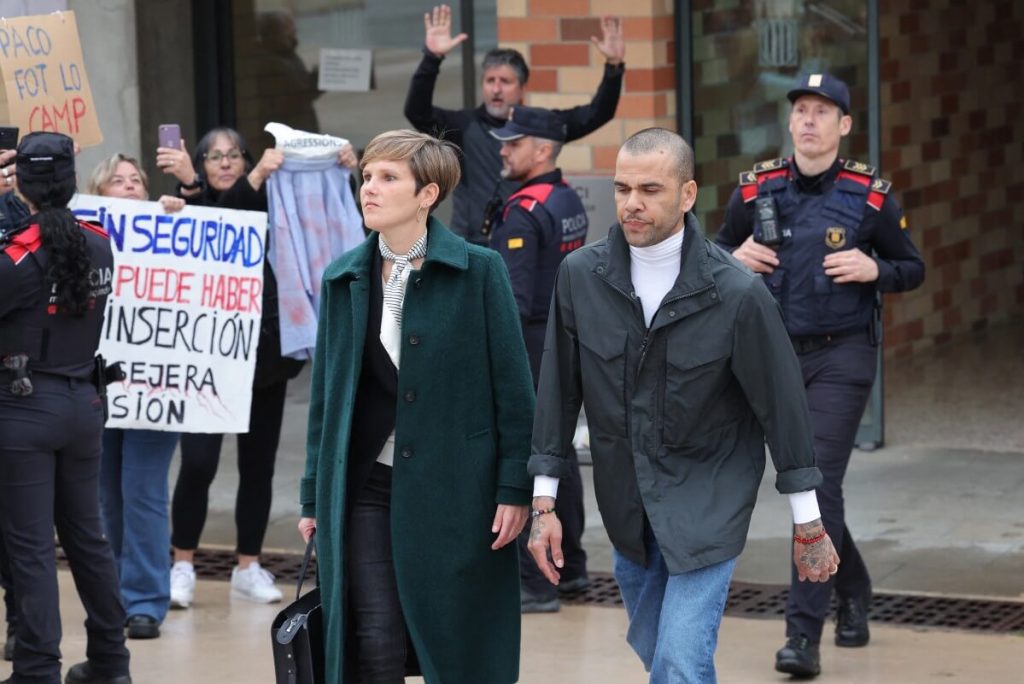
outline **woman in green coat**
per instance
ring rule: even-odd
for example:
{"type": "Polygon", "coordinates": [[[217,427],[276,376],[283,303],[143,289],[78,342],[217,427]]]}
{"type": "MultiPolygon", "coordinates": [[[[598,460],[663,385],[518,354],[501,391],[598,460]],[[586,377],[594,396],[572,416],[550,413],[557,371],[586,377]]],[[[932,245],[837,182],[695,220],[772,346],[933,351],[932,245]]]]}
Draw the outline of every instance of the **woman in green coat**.
{"type": "Polygon", "coordinates": [[[301,485],[301,531],[306,539],[316,529],[321,592],[325,619],[326,681],[392,683],[418,668],[429,684],[503,684],[517,681],[520,640],[519,583],[515,539],[527,520],[532,486],[527,469],[534,397],[528,362],[508,276],[500,256],[454,235],[429,214],[458,182],[459,165],[454,146],[414,131],[394,131],[377,136],[364,151],[361,196],[365,224],[374,231],[364,244],[337,260],[325,271],[312,384],[306,470],[301,485]]]}

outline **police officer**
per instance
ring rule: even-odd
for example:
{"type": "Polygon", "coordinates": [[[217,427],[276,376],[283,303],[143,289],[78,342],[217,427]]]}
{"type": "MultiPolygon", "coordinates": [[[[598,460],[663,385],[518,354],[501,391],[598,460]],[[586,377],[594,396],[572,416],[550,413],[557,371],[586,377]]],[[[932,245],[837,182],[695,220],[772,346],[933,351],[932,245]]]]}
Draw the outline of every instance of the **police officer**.
{"type": "MultiPolygon", "coordinates": [[[[793,576],[786,611],[786,644],[776,655],[775,670],[809,678],[820,673],[819,644],[833,589],[839,598],[835,645],[846,647],[865,646],[869,639],[867,616],[871,598],[871,580],[844,519],[842,483],[875,374],[877,353],[876,293],[909,291],[923,282],[924,264],[908,233],[906,217],[890,193],[891,185],[866,164],[838,157],[841,139],[852,130],[848,86],[828,73],[805,75],[787,96],[792,105],[788,124],[794,147],[793,157],[761,162],[740,175],[740,184],[730,198],[724,224],[715,240],[755,272],[761,273],[783,310],[786,326],[801,364],[811,414],[816,456],[825,481],[816,491],[825,528],[833,540],[841,561],[837,575],[828,583],[801,583],[793,576]]],[[[794,538],[794,553],[800,553],[801,539],[794,538]]]]}
{"type": "Polygon", "coordinates": [[[100,337],[104,309],[112,278],[113,258],[108,238],[101,228],[78,222],[66,206],[75,191],[74,149],[70,137],[54,133],[32,133],[21,139],[16,160],[17,187],[31,214],[15,231],[4,235],[0,266],[0,402],[0,520],[16,596],[19,616],[12,682],[61,682],[60,618],[53,532],[55,526],[87,614],[88,660],[69,669],[67,684],[129,684],[129,654],[124,644],[124,614],[112,551],[102,535],[98,497],[98,480],[104,410],[100,389],[103,375],[94,360],[100,337]]]}
{"type": "MultiPolygon", "coordinates": [[[[588,227],[586,211],[575,190],[565,182],[555,162],[566,137],[566,126],[553,111],[516,105],[504,127],[490,131],[501,142],[502,178],[521,183],[492,220],[491,246],[501,254],[508,268],[514,294],[518,307],[535,387],[538,381],[548,315],[557,270],[565,256],[584,244],[588,227]]],[[[551,479],[548,484],[557,491],[556,509],[563,522],[565,559],[561,582],[557,590],[542,575],[527,551],[528,532],[520,536],[522,612],[554,612],[560,609],[559,594],[582,590],[589,585],[586,568],[586,555],[580,543],[584,522],[581,479],[578,462],[574,451],[571,457],[571,474],[558,485],[559,480],[551,479]]],[[[545,491],[544,495],[554,496],[555,491],[545,491]]]]}
{"type": "MultiPolygon", "coordinates": [[[[15,169],[14,160],[16,149],[0,151],[0,235],[11,233],[29,215],[23,203],[18,200],[13,190],[15,169]]],[[[7,622],[6,637],[3,648],[3,658],[8,661],[12,661],[16,641],[17,613],[13,590],[13,585],[1,534],[0,535],[0,586],[4,591],[4,602],[7,622]]]]}

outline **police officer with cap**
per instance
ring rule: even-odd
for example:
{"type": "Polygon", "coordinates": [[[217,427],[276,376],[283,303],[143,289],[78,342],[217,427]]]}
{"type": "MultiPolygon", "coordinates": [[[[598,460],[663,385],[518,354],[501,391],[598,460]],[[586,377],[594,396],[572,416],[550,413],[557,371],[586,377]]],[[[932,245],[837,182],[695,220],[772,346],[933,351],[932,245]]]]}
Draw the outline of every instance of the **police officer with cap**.
{"type": "MultiPolygon", "coordinates": [[[[557,271],[564,256],[584,245],[588,227],[586,211],[575,190],[565,182],[555,162],[566,137],[566,124],[553,112],[542,108],[515,106],[505,126],[491,131],[491,135],[501,142],[502,178],[521,183],[493,218],[490,246],[501,254],[508,268],[514,294],[518,307],[535,387],[538,381],[548,315],[557,271]]],[[[563,523],[565,562],[558,591],[545,579],[527,551],[528,530],[519,538],[523,612],[554,612],[560,609],[559,594],[582,590],[589,585],[586,568],[586,555],[580,543],[584,521],[581,480],[578,462],[573,451],[570,476],[560,481],[549,477],[546,484],[552,489],[535,495],[554,496],[557,490],[556,510],[563,523]]]]}
{"type": "MultiPolygon", "coordinates": [[[[788,124],[794,147],[793,157],[763,161],[740,175],[739,186],[729,199],[725,221],[715,241],[751,269],[761,274],[782,308],[785,322],[802,368],[812,422],[817,463],[825,479],[816,492],[824,527],[841,557],[837,575],[828,583],[804,583],[793,576],[786,609],[786,644],[776,655],[776,670],[805,678],[820,674],[819,645],[833,590],[839,598],[835,644],[842,647],[863,647],[869,640],[867,616],[871,598],[871,579],[845,522],[842,484],[858,428],[875,378],[878,338],[876,294],[916,289],[924,279],[924,264],[909,235],[906,217],[890,192],[891,184],[865,163],[838,157],[840,142],[852,129],[849,89],[844,82],[825,72],[805,75],[787,95],[792,105],[788,124]]],[[[794,537],[795,555],[812,539],[794,537]]],[[[808,509],[797,523],[816,518],[818,511],[808,509]]]]}
{"type": "Polygon", "coordinates": [[[102,364],[96,362],[105,305],[112,279],[113,257],[108,237],[101,228],[77,221],[67,206],[76,189],[73,141],[65,135],[44,132],[25,135],[18,147],[16,174],[18,191],[31,212],[27,220],[3,236],[0,257],[0,405],[0,519],[16,595],[19,619],[11,682],[61,682],[60,621],[53,530],[57,530],[87,615],[88,660],[70,668],[65,681],[69,684],[129,684],[129,653],[125,646],[123,610],[115,562],[101,529],[98,482],[104,414],[102,364]]]}

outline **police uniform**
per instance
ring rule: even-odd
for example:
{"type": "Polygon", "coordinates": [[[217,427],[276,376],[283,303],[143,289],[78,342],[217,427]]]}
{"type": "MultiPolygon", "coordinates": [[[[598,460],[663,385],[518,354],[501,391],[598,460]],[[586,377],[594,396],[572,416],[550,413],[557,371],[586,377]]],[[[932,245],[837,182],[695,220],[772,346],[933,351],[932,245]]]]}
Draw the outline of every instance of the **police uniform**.
{"type": "MultiPolygon", "coordinates": [[[[105,305],[112,277],[113,257],[108,237],[100,227],[78,223],[88,253],[90,290],[87,308],[83,315],[73,315],[59,307],[56,287],[46,282],[52,259],[38,224],[28,222],[23,229],[5,236],[0,261],[0,368],[0,520],[17,600],[19,618],[14,663],[15,678],[60,682],[60,626],[53,530],[56,529],[87,613],[88,650],[92,672],[126,681],[129,654],[124,645],[124,616],[113,554],[102,533],[98,496],[98,482],[104,412],[94,359],[100,337],[105,305]]],[[[22,140],[17,161],[19,179],[59,180],[74,174],[72,140],[57,134],[31,134],[22,140]]]]}
{"type": "MultiPolygon", "coordinates": [[[[583,204],[575,190],[564,181],[561,170],[557,168],[527,180],[512,193],[493,219],[490,246],[500,253],[507,267],[519,313],[535,388],[538,381],[548,317],[558,269],[566,255],[584,245],[588,228],[588,218],[583,204]]],[[[572,450],[570,474],[559,483],[556,511],[563,525],[563,546],[565,565],[562,569],[562,579],[580,586],[586,581],[586,554],[580,542],[584,525],[582,485],[578,462],[572,450]]],[[[517,105],[505,127],[491,131],[491,135],[503,142],[530,135],[562,143],[565,139],[565,126],[551,111],[517,105]]],[[[521,581],[527,606],[532,597],[542,603],[557,598],[556,590],[543,576],[527,550],[528,529],[519,538],[521,581]]]]}
{"type": "Polygon", "coordinates": [[[875,324],[877,292],[898,292],[916,288],[923,280],[924,264],[909,236],[902,210],[890,194],[891,183],[878,177],[874,168],[856,161],[837,159],[827,171],[815,177],[803,176],[791,158],[761,162],[740,175],[739,186],[729,199],[725,221],[715,241],[729,250],[739,247],[752,233],[756,241],[765,242],[765,220],[754,217],[766,202],[775,209],[776,230],[782,242],[775,246],[780,265],[763,278],[780,305],[802,369],[812,421],[816,458],[825,482],[816,490],[823,523],[841,557],[837,575],[827,583],[799,582],[794,568],[786,612],[788,637],[804,635],[814,644],[819,643],[834,586],[839,599],[863,601],[863,611],[870,599],[871,583],[868,571],[845,524],[842,482],[876,371],[878,337],[875,324]],[[879,278],[873,283],[837,283],[824,272],[823,261],[827,254],[856,248],[876,258],[879,278]]]}

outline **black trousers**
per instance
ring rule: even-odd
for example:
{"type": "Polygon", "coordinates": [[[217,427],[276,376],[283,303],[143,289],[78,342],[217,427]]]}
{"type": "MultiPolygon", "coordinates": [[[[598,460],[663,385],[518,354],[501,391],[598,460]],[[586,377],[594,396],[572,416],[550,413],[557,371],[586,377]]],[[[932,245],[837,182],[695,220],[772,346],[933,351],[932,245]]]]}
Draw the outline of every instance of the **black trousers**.
{"type": "Polygon", "coordinates": [[[845,523],[845,506],[842,486],[858,429],[874,380],[877,363],[877,348],[865,335],[844,337],[819,350],[799,355],[810,411],[817,463],[824,477],[823,484],[816,490],[824,526],[841,557],[838,574],[826,583],[800,582],[794,565],[786,610],[786,636],[804,634],[813,642],[820,641],[833,590],[841,597],[857,596],[871,589],[871,581],[866,566],[845,523]]]}
{"type": "Polygon", "coordinates": [[[33,375],[34,393],[26,397],[13,396],[5,387],[0,388],[0,522],[17,604],[17,646],[14,657],[14,681],[61,682],[61,631],[54,537],[54,526],[68,559],[76,588],[86,611],[87,655],[98,675],[116,676],[128,673],[129,657],[124,635],[125,616],[113,554],[102,533],[98,487],[103,421],[101,401],[92,383],[39,374],[33,375]]]}
{"type": "Polygon", "coordinates": [[[399,598],[393,563],[390,524],[391,468],[375,462],[369,477],[353,503],[347,524],[345,551],[347,620],[346,653],[347,668],[357,684],[400,684],[404,681],[407,657],[411,650],[399,598]]]}
{"type": "Polygon", "coordinates": [[[5,549],[2,534],[0,532],[0,587],[4,592],[5,613],[7,626],[7,635],[14,634],[17,624],[17,612],[13,586],[13,580],[10,573],[10,568],[5,549]]]}
{"type": "MultiPolygon", "coordinates": [[[[586,557],[581,541],[585,525],[585,515],[581,474],[577,455],[574,448],[569,448],[570,474],[559,482],[555,508],[563,529],[562,547],[565,563],[560,575],[561,582],[587,576],[586,557]]],[[[517,540],[519,551],[521,586],[540,600],[547,600],[557,597],[557,589],[544,578],[528,549],[529,534],[531,526],[529,521],[517,540]]],[[[538,384],[547,320],[528,323],[522,327],[535,388],[538,384]]]]}
{"type": "MultiPolygon", "coordinates": [[[[253,388],[250,412],[249,432],[237,435],[239,484],[236,497],[235,516],[238,555],[260,555],[269,519],[272,499],[272,483],[283,418],[287,380],[264,388],[253,388]]],[[[172,499],[172,546],[191,551],[197,548],[207,518],[209,489],[218,469],[223,434],[182,434],[180,445],[181,464],[172,499]]]]}

